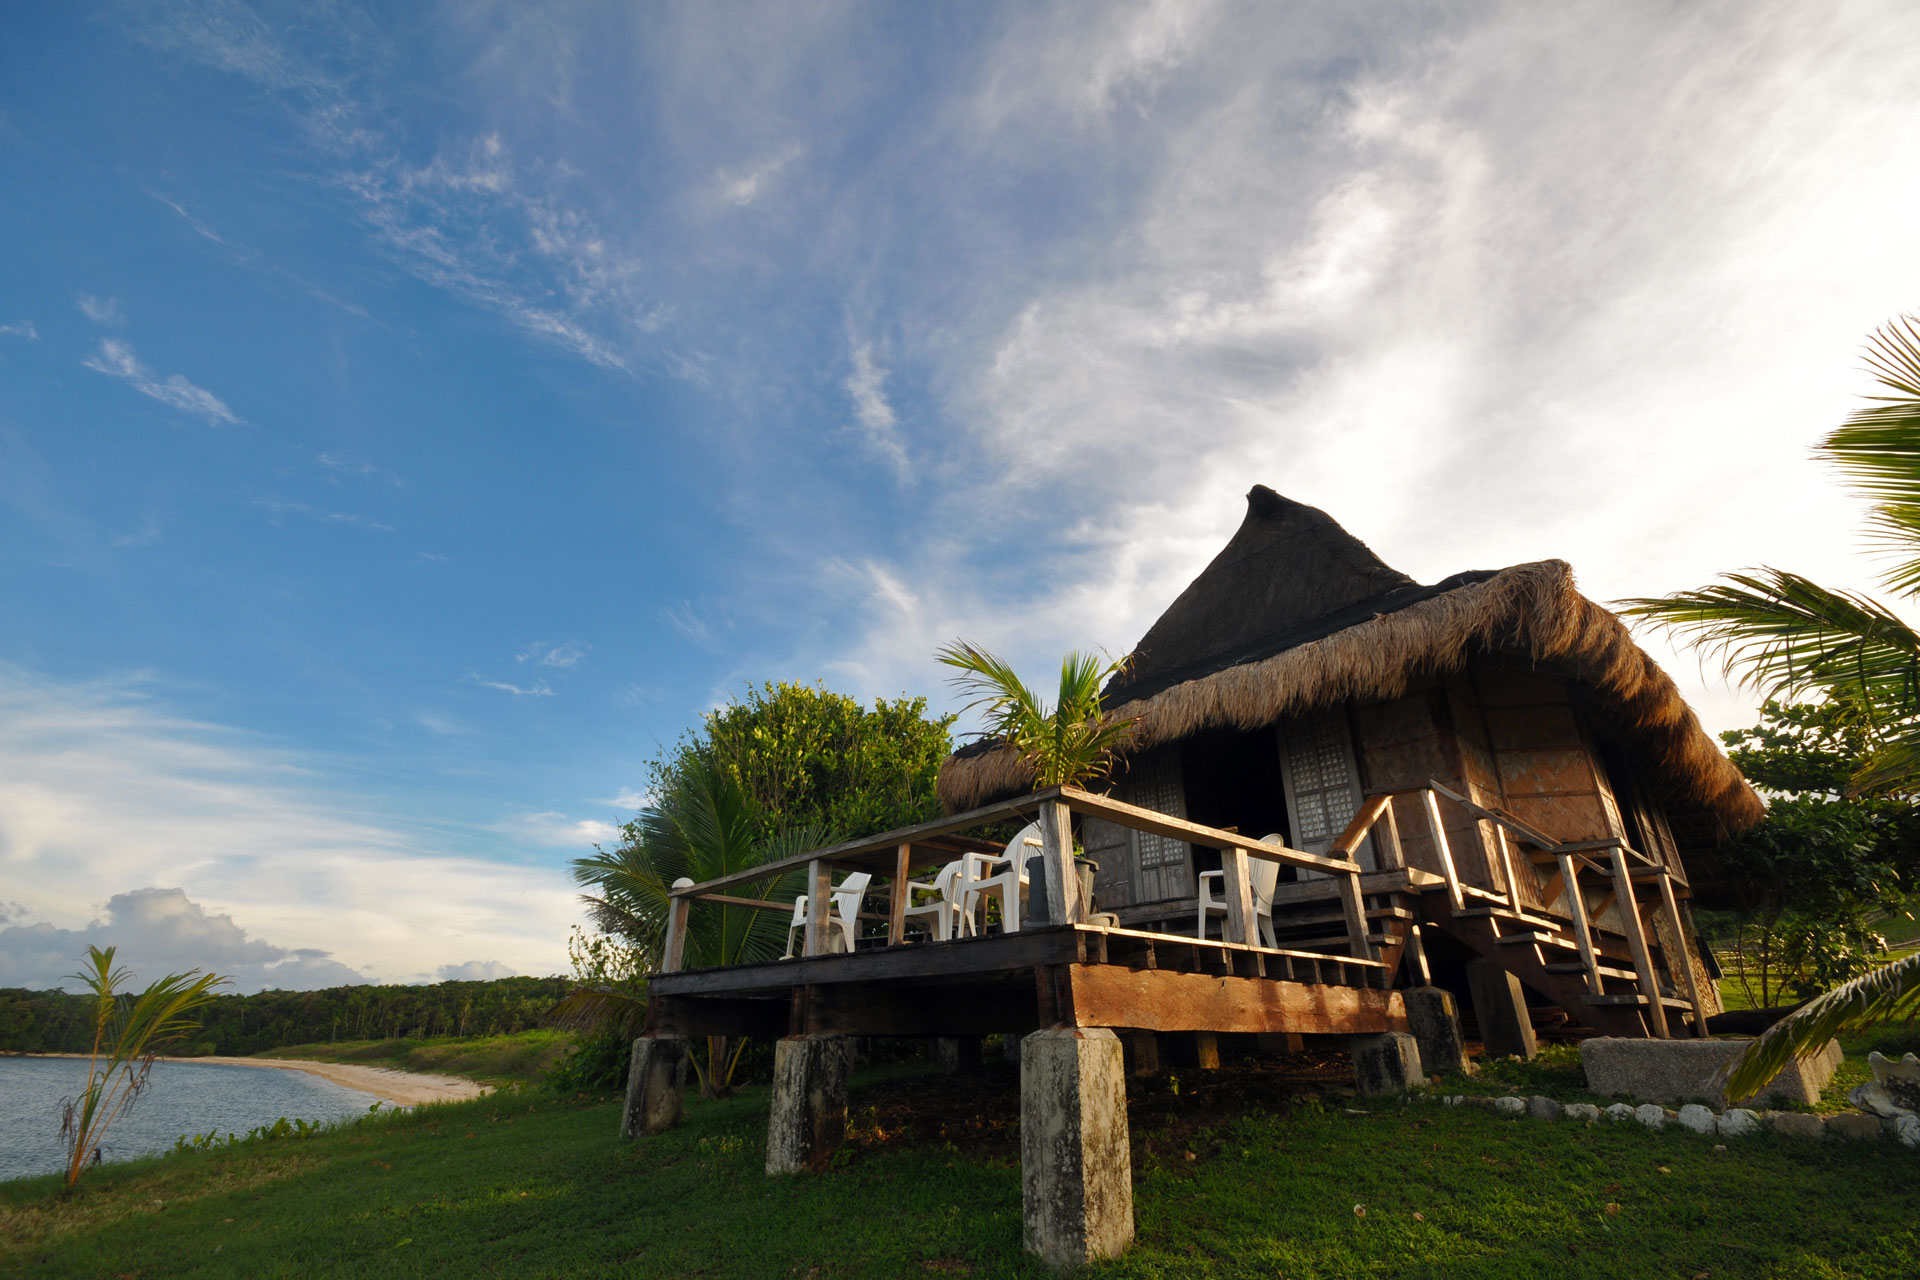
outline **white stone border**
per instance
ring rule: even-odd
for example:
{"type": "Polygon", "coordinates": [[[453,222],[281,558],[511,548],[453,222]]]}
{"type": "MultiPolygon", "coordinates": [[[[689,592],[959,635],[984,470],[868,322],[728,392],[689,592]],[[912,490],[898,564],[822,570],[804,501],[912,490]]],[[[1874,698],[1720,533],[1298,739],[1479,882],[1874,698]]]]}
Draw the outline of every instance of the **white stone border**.
{"type": "Polygon", "coordinates": [[[1471,1106],[1506,1114],[1548,1120],[1566,1119],[1593,1125],[1603,1118],[1616,1122],[1633,1120],[1651,1129],[1660,1129],[1671,1123],[1704,1136],[1739,1137],[1760,1133],[1765,1127],[1788,1136],[1815,1140],[1830,1136],[1855,1141],[1871,1141],[1886,1135],[1911,1148],[1920,1149],[1920,1115],[1885,1119],[1856,1112],[1822,1116],[1808,1113],[1731,1108],[1720,1114],[1701,1104],[1687,1104],[1675,1110],[1649,1103],[1636,1106],[1621,1102],[1603,1108],[1589,1103],[1562,1104],[1544,1096],[1433,1095],[1445,1106],[1471,1106]]]}

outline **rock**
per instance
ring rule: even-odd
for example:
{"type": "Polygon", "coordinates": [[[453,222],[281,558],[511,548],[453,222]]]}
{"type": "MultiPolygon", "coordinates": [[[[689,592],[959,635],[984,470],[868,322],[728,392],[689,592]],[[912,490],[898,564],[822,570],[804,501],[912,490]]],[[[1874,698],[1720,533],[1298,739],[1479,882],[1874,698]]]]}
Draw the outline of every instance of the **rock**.
{"type": "Polygon", "coordinates": [[[1617,1103],[1607,1107],[1605,1113],[1610,1119],[1617,1122],[1633,1119],[1635,1115],[1635,1109],[1631,1104],[1617,1103]]]}
{"type": "Polygon", "coordinates": [[[1723,1108],[1731,1101],[1743,1106],[1756,1101],[1819,1102],[1820,1091],[1842,1059],[1838,1043],[1833,1041],[1811,1058],[1794,1060],[1753,1098],[1728,1100],[1712,1083],[1716,1073],[1749,1045],[1750,1040],[1594,1038],[1581,1041],[1580,1052],[1591,1092],[1670,1102],[1704,1101],[1723,1108]]]}
{"type": "Polygon", "coordinates": [[[1705,1135],[1712,1135],[1717,1131],[1718,1121],[1713,1110],[1698,1104],[1686,1104],[1679,1109],[1676,1119],[1680,1126],[1693,1132],[1705,1135]]]}
{"type": "Polygon", "coordinates": [[[1518,1115],[1526,1111],[1528,1107],[1526,1100],[1515,1096],[1504,1096],[1494,1099],[1493,1104],[1496,1110],[1504,1114],[1518,1115]]]}
{"type": "Polygon", "coordinates": [[[1485,1110],[1497,1110],[1498,1099],[1482,1095],[1469,1095],[1463,1097],[1463,1105],[1485,1110]]]}
{"type": "Polygon", "coordinates": [[[1564,1114],[1564,1108],[1556,1100],[1535,1094],[1526,1100],[1525,1106],[1526,1112],[1531,1118],[1547,1120],[1559,1119],[1564,1114]]]}
{"type": "Polygon", "coordinates": [[[1753,1111],[1734,1107],[1719,1116],[1718,1131],[1721,1136],[1728,1137],[1747,1136],[1758,1132],[1761,1127],[1759,1118],[1753,1111]]]}
{"type": "Polygon", "coordinates": [[[1633,1112],[1635,1119],[1648,1128],[1657,1130],[1664,1127],[1668,1119],[1668,1115],[1665,1109],[1655,1104],[1644,1104],[1635,1108],[1633,1112]]]}
{"type": "Polygon", "coordinates": [[[1590,1124],[1597,1122],[1602,1113],[1599,1107],[1593,1104],[1575,1103],[1566,1105],[1561,1109],[1565,1119],[1590,1124]]]}
{"type": "Polygon", "coordinates": [[[1818,1116],[1791,1112],[1769,1112],[1766,1123],[1777,1133],[1792,1137],[1816,1140],[1825,1136],[1826,1129],[1818,1116]]]}
{"type": "Polygon", "coordinates": [[[1903,1144],[1911,1148],[1920,1148],[1920,1116],[1903,1116],[1895,1118],[1892,1124],[1893,1136],[1903,1144]]]}
{"type": "Polygon", "coordinates": [[[1850,1091],[1849,1097],[1856,1107],[1870,1114],[1890,1118],[1920,1114],[1920,1058],[1910,1052],[1898,1061],[1886,1057],[1876,1051],[1869,1054],[1868,1062],[1874,1079],[1850,1091]]]}
{"type": "Polygon", "coordinates": [[[1877,1141],[1883,1133],[1880,1117],[1853,1113],[1842,1113],[1826,1116],[1825,1127],[1827,1132],[1841,1138],[1854,1141],[1877,1141]]]}

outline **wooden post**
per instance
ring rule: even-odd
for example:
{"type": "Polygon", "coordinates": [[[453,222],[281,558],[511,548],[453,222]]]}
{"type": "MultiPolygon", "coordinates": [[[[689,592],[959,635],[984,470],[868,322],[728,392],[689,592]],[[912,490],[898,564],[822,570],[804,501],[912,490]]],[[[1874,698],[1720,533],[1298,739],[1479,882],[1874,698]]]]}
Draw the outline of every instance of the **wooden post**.
{"type": "Polygon", "coordinates": [[[1516,913],[1522,913],[1525,909],[1519,892],[1511,846],[1503,827],[1498,822],[1489,822],[1495,833],[1498,852],[1510,907],[1516,913]]]}
{"type": "Polygon", "coordinates": [[[1581,959],[1585,967],[1589,994],[1600,995],[1604,993],[1604,986],[1598,970],[1598,958],[1593,943],[1583,895],[1577,881],[1578,867],[1572,855],[1560,854],[1558,858],[1561,879],[1581,959]]]}
{"type": "Polygon", "coordinates": [[[1404,868],[1406,864],[1398,830],[1393,799],[1390,795],[1381,816],[1382,822],[1375,826],[1375,846],[1380,870],[1395,870],[1404,868]],[[1387,839],[1383,842],[1379,837],[1379,828],[1383,823],[1387,839]]]}
{"type": "MultiPolygon", "coordinates": [[[[1663,868],[1659,880],[1663,908],[1680,950],[1677,962],[1688,997],[1693,1007],[1693,1031],[1696,1038],[1704,1038],[1708,1035],[1692,958],[1688,950],[1670,874],[1663,868]]],[[[1668,954],[1669,968],[1674,967],[1677,958],[1668,954]]]]}
{"type": "Polygon", "coordinates": [[[1419,977],[1419,986],[1433,986],[1429,963],[1425,952],[1421,926],[1416,924],[1410,928],[1408,938],[1408,955],[1413,971],[1419,977]]]}
{"type": "Polygon", "coordinates": [[[1244,848],[1222,850],[1223,889],[1227,910],[1222,932],[1223,942],[1242,944],[1257,944],[1259,939],[1249,872],[1249,856],[1244,848]]]}
{"type": "Polygon", "coordinates": [[[897,849],[896,866],[890,893],[889,926],[888,946],[900,945],[904,941],[905,927],[905,913],[908,906],[908,889],[911,843],[903,843],[897,849]]]}
{"type": "Polygon", "coordinates": [[[1047,875],[1048,921],[1055,925],[1073,923],[1081,918],[1077,873],[1074,863],[1070,809],[1058,800],[1048,800],[1040,805],[1038,819],[1042,841],[1042,852],[1047,875]]]}
{"type": "Polygon", "coordinates": [[[1456,913],[1464,909],[1464,894],[1445,834],[1437,794],[1429,787],[1423,793],[1425,811],[1434,847],[1447,883],[1452,910],[1456,913]]]}
{"type": "Polygon", "coordinates": [[[1610,850],[1615,879],[1614,890],[1634,959],[1639,988],[1650,1000],[1647,1008],[1649,1024],[1657,1038],[1669,1038],[1664,1007],[1633,885],[1625,847],[1617,844],[1610,850]]]}
{"type": "Polygon", "coordinates": [[[661,973],[671,973],[679,971],[683,959],[686,940],[688,917],[692,900],[685,897],[673,897],[670,902],[667,925],[663,946],[661,973]]]}
{"type": "Polygon", "coordinates": [[[808,911],[804,942],[804,954],[809,957],[827,954],[830,936],[829,917],[832,908],[831,885],[831,865],[824,860],[814,859],[808,863],[808,911]]]}
{"type": "Polygon", "coordinates": [[[1359,872],[1338,875],[1339,883],[1349,939],[1350,954],[1356,958],[1374,959],[1368,938],[1368,927],[1359,872]]]}

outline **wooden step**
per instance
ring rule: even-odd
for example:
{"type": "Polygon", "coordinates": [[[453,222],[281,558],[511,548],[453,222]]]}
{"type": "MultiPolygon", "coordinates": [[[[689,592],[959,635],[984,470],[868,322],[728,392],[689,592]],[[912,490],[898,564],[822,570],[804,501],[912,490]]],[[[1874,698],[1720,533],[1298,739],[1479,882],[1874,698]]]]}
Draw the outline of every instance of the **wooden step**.
{"type": "MultiPolygon", "coordinates": [[[[1346,918],[1343,912],[1319,912],[1312,914],[1296,914],[1290,913],[1276,916],[1275,923],[1277,928],[1284,929],[1333,924],[1343,924],[1346,918]]],[[[1370,908],[1364,913],[1369,920],[1394,919],[1413,921],[1417,916],[1409,909],[1397,907],[1370,908]]]]}
{"type": "MultiPolygon", "coordinates": [[[[1646,1006],[1650,1003],[1645,995],[1638,993],[1629,994],[1587,995],[1582,998],[1585,1003],[1593,1005],[1624,1006],[1646,1006]]],[[[1663,1007],[1682,1010],[1691,1010],[1692,1004],[1683,998],[1663,995],[1661,1001],[1663,1007]]]]}
{"type": "Polygon", "coordinates": [[[1482,918],[1520,923],[1553,929],[1566,927],[1565,922],[1547,917],[1517,911],[1504,907],[1483,907],[1479,908],[1468,908],[1452,913],[1455,917],[1482,918]]]}
{"type": "Polygon", "coordinates": [[[1501,936],[1497,940],[1500,945],[1533,944],[1549,946],[1572,951],[1577,950],[1578,946],[1575,940],[1564,935],[1543,933],[1538,931],[1501,936]]]}
{"type": "MultiPolygon", "coordinates": [[[[1543,969],[1548,973],[1565,974],[1584,974],[1588,969],[1583,962],[1556,963],[1544,964],[1543,969]]],[[[1595,970],[1600,977],[1632,981],[1637,981],[1637,974],[1633,971],[1600,964],[1595,970]]]]}

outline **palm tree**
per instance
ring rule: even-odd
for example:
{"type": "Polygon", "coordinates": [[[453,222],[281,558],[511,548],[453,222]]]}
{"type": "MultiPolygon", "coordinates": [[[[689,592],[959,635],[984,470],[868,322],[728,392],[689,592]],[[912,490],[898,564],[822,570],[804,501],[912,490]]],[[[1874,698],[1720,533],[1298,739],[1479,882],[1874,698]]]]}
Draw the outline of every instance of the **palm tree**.
{"type": "Polygon", "coordinates": [[[121,993],[131,974],[113,966],[116,949],[88,947],[89,969],[68,976],[80,982],[94,995],[93,1034],[86,1082],[78,1096],[62,1103],[62,1137],[69,1150],[65,1186],[75,1185],[89,1163],[97,1161],[106,1132],[147,1087],[153,1063],[167,1048],[201,1025],[188,1014],[212,1001],[214,988],[227,984],[229,979],[197,970],[169,975],[150,984],[140,995],[129,1000],[121,993]]]}
{"type": "MultiPolygon", "coordinates": [[[[581,895],[596,926],[637,950],[643,972],[659,971],[674,883],[684,878],[697,883],[831,844],[831,834],[811,823],[761,837],[754,808],[731,775],[694,756],[677,771],[663,797],[626,826],[624,842],[612,852],[600,851],[571,865],[576,883],[595,891],[581,895]]],[[[760,962],[780,956],[788,918],[773,911],[702,903],[689,913],[683,964],[690,968],[760,962]]],[[[639,1032],[646,1010],[644,993],[604,986],[574,991],[552,1011],[554,1020],[577,1027],[616,1031],[629,1038],[639,1032]]],[[[724,1095],[746,1042],[744,1037],[708,1037],[706,1062],[693,1058],[703,1097],[724,1095]]],[[[788,874],[738,891],[771,901],[790,900],[800,891],[801,876],[788,874]]]]}
{"type": "Polygon", "coordinates": [[[1127,659],[1105,663],[1096,655],[1075,651],[1063,657],[1057,697],[1052,706],[1020,680],[1007,662],[965,641],[957,641],[938,650],[938,660],[963,672],[949,682],[972,698],[964,710],[984,709],[985,734],[1002,740],[1021,754],[1034,768],[1036,789],[1062,785],[1083,785],[1107,776],[1115,751],[1130,738],[1135,720],[1103,716],[1101,686],[1108,678],[1127,669],[1127,659]]]}
{"type": "MultiPolygon", "coordinates": [[[[1820,694],[1858,716],[1876,746],[1849,786],[1853,793],[1912,797],[1920,793],[1920,634],[1885,605],[1859,594],[1834,590],[1782,569],[1760,568],[1694,591],[1620,601],[1624,614],[1648,619],[1693,646],[1720,656],[1726,674],[1773,697],[1820,694]]],[[[1837,466],[1873,504],[1867,528],[1889,561],[1880,583],[1898,598],[1920,597],[1920,321],[1905,315],[1874,333],[1865,358],[1882,391],[1821,442],[1815,453],[1837,466]]],[[[1728,1096],[1745,1097],[1770,1079],[1793,1056],[1815,1050],[1841,1029],[1920,1010],[1920,956],[1911,956],[1836,987],[1780,1021],[1728,1068],[1728,1096]]]]}

